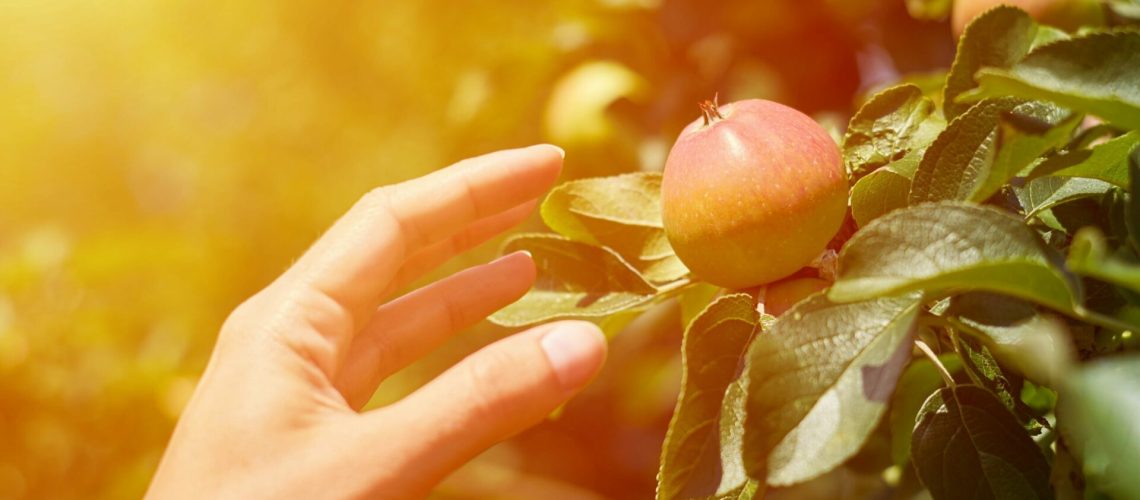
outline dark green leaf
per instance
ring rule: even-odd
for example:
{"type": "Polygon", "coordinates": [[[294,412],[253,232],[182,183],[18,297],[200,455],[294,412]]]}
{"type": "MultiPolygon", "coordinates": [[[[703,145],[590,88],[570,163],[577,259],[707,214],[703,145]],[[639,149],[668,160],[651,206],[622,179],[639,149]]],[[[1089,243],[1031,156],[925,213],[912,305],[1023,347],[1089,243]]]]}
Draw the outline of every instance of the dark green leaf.
{"type": "Polygon", "coordinates": [[[1054,497],[1049,484],[1050,469],[1041,451],[1009,411],[988,390],[970,385],[961,385],[954,388],[941,389],[929,398],[921,411],[912,442],[912,461],[922,481],[935,499],[1048,499],[1054,497]]]}
{"type": "MultiPolygon", "coordinates": [[[[657,494],[658,499],[678,499],[701,498],[742,486],[748,480],[740,463],[741,445],[739,427],[731,422],[739,419],[739,415],[730,410],[726,416],[726,433],[721,432],[722,408],[732,408],[733,394],[725,394],[738,376],[748,344],[759,325],[758,314],[750,294],[735,294],[719,298],[697,317],[685,333],[682,348],[683,369],[682,387],[663,447],[657,494]],[[722,455],[736,458],[722,468],[722,455]]],[[[738,387],[735,397],[739,400],[741,391],[738,387]]]]}
{"type": "Polygon", "coordinates": [[[757,336],[749,349],[747,371],[749,393],[743,457],[751,478],[766,478],[771,485],[789,485],[806,481],[833,469],[855,454],[880,421],[899,375],[910,356],[911,333],[920,303],[917,295],[847,304],[833,304],[822,295],[815,295],[785,313],[770,331],[757,336]]]}
{"type": "Polygon", "coordinates": [[[1002,66],[983,68],[976,73],[975,78],[980,85],[978,89],[960,97],[965,100],[1002,96],[1013,96],[1027,99],[1051,101],[1068,108],[1095,115],[1110,123],[1132,129],[1140,129],[1140,31],[1114,31],[1110,32],[1094,32],[1042,46],[1008,69],[1002,66]]]}
{"type": "Polygon", "coordinates": [[[1018,197],[1026,213],[1026,218],[1032,217],[1057,205],[1078,199],[1103,196],[1107,191],[1113,188],[1112,184],[1095,179],[1081,178],[1041,177],[1028,182],[1025,186],[1017,191],[1018,197]]]}
{"type": "Polygon", "coordinates": [[[1054,150],[1068,142],[1082,117],[1061,108],[1042,102],[1029,102],[1018,106],[1011,111],[1003,114],[999,120],[999,149],[992,166],[980,180],[968,198],[969,201],[982,202],[999,192],[1002,186],[1016,176],[1021,175],[1044,154],[1054,150]]]}
{"type": "Polygon", "coordinates": [[[857,181],[851,191],[851,207],[852,215],[859,227],[863,227],[871,221],[893,210],[907,206],[911,180],[889,169],[885,168],[874,171],[857,181]]]}
{"type": "Polygon", "coordinates": [[[949,200],[969,200],[989,176],[997,153],[998,139],[998,120],[1001,114],[1008,112],[1023,102],[1015,99],[995,99],[981,102],[953,120],[926,151],[914,176],[909,197],[909,204],[949,200]]]}
{"type": "Polygon", "coordinates": [[[1020,390],[1005,374],[997,361],[980,340],[969,336],[963,336],[953,332],[950,336],[955,349],[963,363],[964,371],[973,383],[990,391],[1009,409],[1017,414],[1023,422],[1026,415],[1017,411],[1020,407],[1018,397],[1020,390]]]}
{"type": "Polygon", "coordinates": [[[850,121],[843,143],[844,160],[854,180],[880,167],[900,159],[914,149],[924,149],[944,125],[941,120],[931,116],[934,111],[934,105],[917,86],[907,84],[888,88],[872,96],[860,109],[850,121]]]}
{"type": "MultiPolygon", "coordinates": [[[[891,433],[891,451],[892,459],[896,465],[903,465],[909,460],[912,436],[916,422],[916,417],[926,398],[932,393],[945,385],[941,374],[931,361],[925,358],[918,358],[911,361],[901,376],[891,399],[889,417],[891,433]]],[[[961,359],[952,353],[938,356],[944,367],[952,374],[961,369],[961,359]]]]}
{"type": "Polygon", "coordinates": [[[1023,58],[1030,50],[1036,33],[1037,25],[1024,11],[1010,6],[1001,6],[985,12],[968,25],[958,43],[957,52],[948,77],[944,91],[944,112],[948,118],[953,118],[965,112],[971,105],[957,102],[958,96],[976,87],[975,72],[984,67],[1009,68],[1023,58]]]}
{"type": "Polygon", "coordinates": [[[1140,131],[1133,131],[1088,149],[1081,149],[1069,151],[1051,156],[1034,168],[1028,177],[1036,178],[1048,175],[1067,177],[1078,177],[1099,179],[1127,189],[1130,185],[1128,171],[1129,157],[1133,151],[1136,151],[1140,142],[1140,131]]]}
{"type": "Polygon", "coordinates": [[[660,211],[660,195],[661,175],[657,173],[635,173],[616,176],[578,180],[565,183],[553,189],[541,206],[542,218],[551,229],[574,240],[614,249],[651,281],[661,283],[673,281],[685,276],[689,272],[674,253],[664,233],[660,211]]]}
{"type": "Polygon", "coordinates": [[[1140,428],[1135,421],[1140,412],[1140,357],[1128,356],[1099,361],[1076,373],[1069,381],[1058,402],[1058,420],[1073,451],[1082,461],[1084,473],[1090,485],[1116,498],[1140,498],[1140,474],[1136,474],[1136,467],[1140,462],[1140,428]]]}
{"type": "Polygon", "coordinates": [[[1119,256],[1110,254],[1107,243],[1099,229],[1088,227],[1082,229],[1075,235],[1071,244],[1067,264],[1070,270],[1078,274],[1093,277],[1140,293],[1140,265],[1125,260],[1119,256]]]}
{"type": "Polygon", "coordinates": [[[522,326],[562,318],[578,318],[601,317],[648,303],[659,292],[616,253],[606,248],[594,246],[550,234],[522,234],[509,239],[503,248],[507,252],[525,250],[531,252],[538,270],[538,278],[533,289],[518,301],[491,316],[491,321],[504,326],[522,326]]]}
{"type": "Polygon", "coordinates": [[[1018,218],[996,209],[965,203],[944,202],[936,204],[927,204],[896,211],[877,219],[854,235],[841,252],[838,280],[830,289],[829,296],[839,302],[855,301],[921,290],[931,293],[972,290],[987,290],[1021,297],[1065,311],[1072,310],[1075,286],[1060,268],[1058,255],[1018,218]]]}

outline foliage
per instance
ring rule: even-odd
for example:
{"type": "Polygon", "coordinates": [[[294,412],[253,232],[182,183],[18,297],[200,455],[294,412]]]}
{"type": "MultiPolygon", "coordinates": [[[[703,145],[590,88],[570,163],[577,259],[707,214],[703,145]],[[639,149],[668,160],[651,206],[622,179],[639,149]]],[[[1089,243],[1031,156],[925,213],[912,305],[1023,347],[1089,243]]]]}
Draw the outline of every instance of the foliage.
{"type": "MultiPolygon", "coordinates": [[[[1136,494],[1135,478],[1124,473],[1120,464],[1132,463],[1140,440],[1123,416],[1135,411],[1135,372],[1140,365],[1133,333],[1140,330],[1140,248],[1137,244],[1140,170],[1140,31],[1092,29],[1071,35],[1040,25],[1019,9],[1004,6],[983,14],[965,32],[943,88],[944,105],[940,110],[922,89],[910,83],[889,87],[867,99],[850,121],[841,145],[851,180],[850,208],[858,228],[839,251],[837,279],[827,292],[807,298],[780,318],[762,316],[763,290],[726,291],[686,326],[683,348],[683,387],[662,452],[657,498],[751,498],[769,489],[805,483],[882,454],[881,467],[908,467],[934,498],[1050,498],[1066,488],[1125,496],[1136,494]],[[878,431],[890,434],[889,447],[873,446],[878,431]]],[[[520,303],[550,303],[511,309],[504,323],[525,325],[552,317],[596,317],[599,305],[631,291],[639,299],[613,306],[614,310],[666,303],[703,284],[672,263],[661,273],[653,263],[675,261],[660,233],[655,175],[643,174],[574,182],[555,191],[543,207],[543,219],[559,235],[545,238],[559,253],[585,262],[605,253],[611,275],[583,278],[580,273],[543,272],[543,284],[520,303]]],[[[910,11],[933,17],[945,9],[937,2],[909,2],[910,11]]]]}

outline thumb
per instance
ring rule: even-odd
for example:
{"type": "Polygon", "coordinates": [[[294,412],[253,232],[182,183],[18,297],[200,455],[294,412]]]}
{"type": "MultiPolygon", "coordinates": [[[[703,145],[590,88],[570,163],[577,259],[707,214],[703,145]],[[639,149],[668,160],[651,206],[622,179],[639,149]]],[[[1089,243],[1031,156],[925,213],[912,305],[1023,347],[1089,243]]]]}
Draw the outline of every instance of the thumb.
{"type": "Polygon", "coordinates": [[[487,448],[539,422],[584,387],[599,371],[606,355],[606,341],[600,330],[589,322],[565,321],[542,326],[498,341],[471,355],[402,401],[374,413],[381,433],[390,433],[395,430],[417,438],[406,455],[418,470],[408,472],[417,475],[430,486],[487,448]]]}

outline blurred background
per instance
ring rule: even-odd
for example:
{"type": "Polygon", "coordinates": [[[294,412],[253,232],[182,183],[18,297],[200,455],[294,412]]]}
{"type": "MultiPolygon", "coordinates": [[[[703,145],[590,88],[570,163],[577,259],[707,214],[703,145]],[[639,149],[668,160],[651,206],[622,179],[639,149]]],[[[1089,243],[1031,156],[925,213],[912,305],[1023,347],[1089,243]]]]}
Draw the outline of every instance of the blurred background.
{"type": "MultiPolygon", "coordinates": [[[[794,106],[840,128],[863,91],[948,65],[954,51],[947,23],[911,19],[902,0],[514,0],[471,2],[448,0],[333,0],[161,1],[6,0],[0,3],[0,498],[133,498],[143,494],[171,431],[208,358],[219,326],[230,310],[285,269],[326,226],[371,187],[415,177],[464,157],[501,148],[553,141],[568,150],[565,179],[660,168],[679,129],[699,115],[696,103],[719,93],[721,102],[764,97],[794,106]]],[[[610,362],[598,382],[566,407],[562,415],[486,453],[439,487],[438,498],[651,498],[660,448],[679,384],[679,312],[664,304],[614,338],[610,362]]],[[[467,353],[510,332],[484,324],[384,384],[371,405],[394,401],[467,353]]],[[[495,241],[442,268],[435,278],[495,255],[495,241]]]]}

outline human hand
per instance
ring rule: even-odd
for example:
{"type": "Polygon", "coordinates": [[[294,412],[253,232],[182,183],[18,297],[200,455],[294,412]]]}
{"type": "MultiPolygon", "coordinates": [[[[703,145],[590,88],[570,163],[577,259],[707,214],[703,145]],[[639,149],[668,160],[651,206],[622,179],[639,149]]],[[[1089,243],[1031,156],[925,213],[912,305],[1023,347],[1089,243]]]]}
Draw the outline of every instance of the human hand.
{"type": "Polygon", "coordinates": [[[359,412],[383,379],[431,351],[450,336],[519,298],[533,283],[536,273],[529,254],[517,253],[464,271],[384,304],[384,298],[451,257],[522,221],[557,177],[562,163],[562,151],[548,145],[487,154],[402,184],[380,188],[366,195],[277,280],[239,306],[223,325],[212,358],[178,424],[150,488],[148,497],[241,498],[422,497],[443,477],[490,446],[538,422],[584,386],[596,374],[605,356],[605,340],[593,324],[561,321],[510,336],[476,352],[403,400],[384,408],[359,412]]]}

